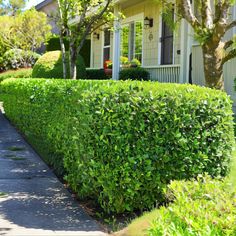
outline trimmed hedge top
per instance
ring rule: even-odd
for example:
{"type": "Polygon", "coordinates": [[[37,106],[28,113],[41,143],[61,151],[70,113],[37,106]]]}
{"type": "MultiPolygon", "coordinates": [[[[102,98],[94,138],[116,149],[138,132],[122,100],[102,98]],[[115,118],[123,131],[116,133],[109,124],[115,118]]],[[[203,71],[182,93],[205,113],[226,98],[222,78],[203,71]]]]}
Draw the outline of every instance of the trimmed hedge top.
{"type": "MultiPolygon", "coordinates": [[[[32,77],[35,78],[56,78],[60,79],[63,78],[63,72],[62,55],[61,51],[51,51],[46,53],[42,56],[40,58],[36,63],[33,68],[32,77]]],[[[76,63],[77,67],[77,78],[80,79],[85,79],[86,77],[86,71],[84,62],[83,58],[79,55],[76,63]]],[[[68,53],[66,54],[67,60],[67,77],[69,77],[69,68],[68,57],[69,57],[68,53]]]]}
{"type": "Polygon", "coordinates": [[[188,179],[202,173],[206,172],[212,176],[226,175],[232,150],[233,136],[232,105],[229,97],[222,92],[190,85],[164,84],[153,82],[144,82],[86,81],[44,80],[17,79],[19,80],[4,80],[0,86],[0,93],[4,101],[4,107],[7,115],[25,134],[33,145],[44,152],[48,162],[61,173],[65,175],[67,180],[73,189],[78,192],[80,197],[89,197],[99,202],[106,212],[122,212],[148,208],[163,200],[163,190],[171,180],[188,179]]]}

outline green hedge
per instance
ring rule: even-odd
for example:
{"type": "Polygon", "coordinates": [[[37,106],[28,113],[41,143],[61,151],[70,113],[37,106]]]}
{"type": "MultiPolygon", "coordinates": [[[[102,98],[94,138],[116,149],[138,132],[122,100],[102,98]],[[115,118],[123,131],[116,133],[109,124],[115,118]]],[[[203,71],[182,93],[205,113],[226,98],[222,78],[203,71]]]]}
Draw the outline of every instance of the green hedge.
{"type": "Polygon", "coordinates": [[[162,84],[151,82],[138,82],[92,81],[38,80],[19,79],[15,80],[6,80],[1,83],[0,93],[4,101],[4,106],[7,116],[46,157],[47,162],[64,175],[71,186],[82,197],[89,197],[99,202],[106,212],[121,212],[149,208],[163,200],[163,189],[172,180],[187,179],[206,172],[213,176],[223,175],[227,173],[232,148],[233,138],[232,106],[230,98],[223,92],[188,85],[162,84]]]}
{"type": "MultiPolygon", "coordinates": [[[[80,52],[80,54],[84,59],[84,60],[86,67],[90,67],[90,57],[91,45],[91,41],[90,39],[86,39],[82,48],[80,52]]],[[[48,41],[46,47],[46,51],[52,51],[61,50],[60,41],[59,36],[52,36],[48,41]]],[[[69,49],[69,42],[67,38],[65,36],[64,41],[66,51],[70,50],[69,49]]]]}
{"type": "Polygon", "coordinates": [[[86,78],[89,80],[108,80],[109,78],[106,74],[104,69],[86,69],[86,76],[87,74],[86,78]]]}
{"type": "Polygon", "coordinates": [[[167,207],[162,207],[155,211],[156,218],[149,230],[149,235],[146,231],[146,235],[154,236],[169,235],[179,235],[188,236],[192,235],[201,236],[231,236],[236,235],[236,208],[235,201],[236,190],[228,180],[213,180],[208,177],[199,178],[198,181],[194,180],[190,181],[173,181],[168,188],[168,193],[174,202],[167,207]]]}
{"type": "Polygon", "coordinates": [[[11,78],[31,78],[32,76],[32,68],[23,68],[21,69],[15,70],[11,70],[4,72],[0,73],[0,82],[6,79],[11,78]]]}
{"type": "MultiPolygon", "coordinates": [[[[63,78],[63,70],[62,55],[61,51],[52,51],[44,54],[36,63],[33,68],[32,77],[35,78],[63,78]]],[[[77,67],[77,79],[85,79],[86,77],[86,70],[83,58],[79,55],[76,63],[77,67]]],[[[66,56],[67,64],[67,76],[69,79],[69,62],[68,58],[69,56],[67,52],[66,56]]]]}
{"type": "Polygon", "coordinates": [[[135,67],[137,68],[126,68],[120,71],[119,75],[119,79],[122,80],[135,80],[146,81],[150,80],[150,75],[148,71],[143,68],[139,67],[135,67]]]}

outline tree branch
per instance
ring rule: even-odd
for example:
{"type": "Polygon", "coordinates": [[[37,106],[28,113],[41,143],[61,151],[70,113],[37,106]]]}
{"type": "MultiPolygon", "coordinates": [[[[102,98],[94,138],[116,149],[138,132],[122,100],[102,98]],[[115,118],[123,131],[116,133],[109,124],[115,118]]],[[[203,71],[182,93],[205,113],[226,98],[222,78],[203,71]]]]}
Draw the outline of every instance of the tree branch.
{"type": "Polygon", "coordinates": [[[227,31],[233,28],[234,27],[236,27],[236,20],[233,21],[229,24],[227,25],[226,30],[227,31]]]}
{"type": "Polygon", "coordinates": [[[193,14],[191,6],[190,0],[176,0],[176,2],[177,8],[181,16],[188,21],[191,26],[195,29],[198,29],[196,28],[200,27],[200,23],[194,14],[193,14]]]}
{"type": "Polygon", "coordinates": [[[232,49],[234,50],[229,51],[223,59],[222,63],[223,65],[228,61],[236,57],[236,49],[232,49]]]}
{"type": "Polygon", "coordinates": [[[233,40],[228,40],[230,41],[226,41],[224,47],[225,51],[226,50],[232,46],[234,42],[233,40]]]}

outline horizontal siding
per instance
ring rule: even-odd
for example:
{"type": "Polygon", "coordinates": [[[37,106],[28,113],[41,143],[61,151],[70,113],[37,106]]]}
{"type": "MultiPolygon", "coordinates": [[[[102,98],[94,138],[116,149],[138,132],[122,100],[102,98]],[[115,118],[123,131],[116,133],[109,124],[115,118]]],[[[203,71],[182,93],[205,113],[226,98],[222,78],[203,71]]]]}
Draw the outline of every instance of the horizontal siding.
{"type": "MultiPolygon", "coordinates": [[[[205,84],[204,77],[203,60],[201,48],[200,46],[194,46],[192,49],[192,75],[193,83],[199,85],[204,86],[205,84]]],[[[236,106],[236,93],[234,89],[234,80],[236,77],[236,58],[235,58],[225,64],[224,69],[224,74],[225,90],[231,97],[234,102],[234,106],[236,106]]]]}

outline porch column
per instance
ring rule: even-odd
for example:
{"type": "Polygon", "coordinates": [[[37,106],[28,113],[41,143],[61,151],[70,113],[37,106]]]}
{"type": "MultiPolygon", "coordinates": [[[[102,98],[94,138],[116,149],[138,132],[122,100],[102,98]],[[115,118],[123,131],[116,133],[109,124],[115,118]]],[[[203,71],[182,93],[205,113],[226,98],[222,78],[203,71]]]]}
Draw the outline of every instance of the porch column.
{"type": "Polygon", "coordinates": [[[115,19],[114,22],[114,29],[113,46],[113,61],[112,74],[112,78],[113,80],[117,80],[119,79],[120,63],[120,30],[121,28],[119,14],[119,10],[120,10],[118,5],[115,5],[114,10],[115,19]]]}
{"type": "Polygon", "coordinates": [[[186,21],[184,20],[182,20],[181,25],[181,48],[180,67],[180,78],[179,82],[181,83],[185,83],[188,82],[189,72],[189,58],[191,51],[191,42],[190,37],[192,37],[188,34],[190,34],[190,27],[186,21]]]}

